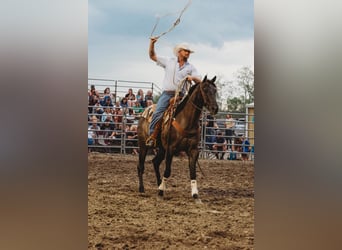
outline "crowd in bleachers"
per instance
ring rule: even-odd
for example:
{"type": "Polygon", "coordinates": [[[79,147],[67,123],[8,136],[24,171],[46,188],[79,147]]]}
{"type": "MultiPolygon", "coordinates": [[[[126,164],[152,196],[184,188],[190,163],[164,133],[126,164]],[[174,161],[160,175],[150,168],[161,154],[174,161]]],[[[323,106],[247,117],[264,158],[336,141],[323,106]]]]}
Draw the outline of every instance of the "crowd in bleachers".
{"type": "Polygon", "coordinates": [[[241,160],[245,161],[247,160],[251,160],[254,153],[254,145],[250,145],[249,139],[244,135],[239,135],[235,134],[234,129],[234,120],[231,114],[227,114],[225,118],[221,127],[218,125],[215,118],[209,114],[205,118],[205,129],[202,130],[204,134],[202,136],[205,140],[205,146],[209,151],[213,153],[216,159],[241,160]]]}
{"type": "Polygon", "coordinates": [[[140,89],[134,94],[133,89],[129,88],[127,93],[122,97],[115,98],[116,94],[111,92],[109,87],[105,88],[103,94],[96,90],[95,85],[91,85],[88,95],[88,145],[100,145],[104,146],[113,145],[121,145],[121,139],[124,138],[126,142],[126,146],[130,148],[133,154],[137,154],[136,146],[137,148],[137,125],[139,117],[145,108],[153,104],[153,98],[152,91],[148,90],[145,96],[142,89],[140,89]],[[115,99],[119,100],[113,103],[115,99]]]}
{"type": "MultiPolygon", "coordinates": [[[[126,94],[121,97],[111,92],[109,87],[105,88],[102,94],[96,90],[95,85],[91,85],[88,95],[88,147],[90,151],[95,146],[117,148],[121,151],[121,145],[125,145],[125,149],[126,153],[138,154],[137,131],[137,126],[139,118],[145,108],[153,104],[153,96],[151,90],[147,90],[146,95],[142,89],[138,89],[135,94],[132,88],[128,89],[126,94]]],[[[250,159],[250,152],[255,148],[250,145],[249,139],[242,136],[236,136],[233,129],[234,123],[232,116],[228,114],[224,121],[224,127],[219,127],[216,122],[215,118],[208,114],[204,119],[202,118],[204,129],[202,129],[205,145],[205,149],[213,153],[217,159],[224,159],[235,160],[237,159],[246,160],[250,159]]]]}

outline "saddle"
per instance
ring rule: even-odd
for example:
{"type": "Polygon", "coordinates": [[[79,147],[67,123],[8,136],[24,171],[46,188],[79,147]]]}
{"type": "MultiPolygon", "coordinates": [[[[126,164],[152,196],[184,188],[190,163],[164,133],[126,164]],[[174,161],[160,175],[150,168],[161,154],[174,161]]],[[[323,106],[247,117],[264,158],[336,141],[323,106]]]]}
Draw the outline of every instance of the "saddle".
{"type": "MultiPolygon", "coordinates": [[[[181,97],[178,97],[176,103],[175,101],[175,97],[172,97],[169,102],[169,106],[168,107],[165,111],[162,118],[163,124],[166,124],[171,118],[173,114],[174,109],[181,99],[181,97]]],[[[150,124],[152,120],[152,116],[156,109],[156,104],[153,104],[145,109],[143,113],[140,115],[144,118],[145,118],[150,124]]]]}
{"type": "Polygon", "coordinates": [[[141,117],[145,118],[150,124],[152,120],[152,116],[156,109],[156,104],[154,104],[150,106],[145,109],[141,115],[141,117]]]}
{"type": "Polygon", "coordinates": [[[168,124],[171,120],[173,116],[173,114],[175,110],[176,106],[179,102],[181,98],[179,96],[176,101],[175,98],[176,97],[172,97],[169,102],[169,106],[168,107],[164,113],[162,120],[164,125],[168,124]]]}
{"type": "MultiPolygon", "coordinates": [[[[176,102],[174,97],[170,99],[168,108],[165,111],[162,117],[159,125],[157,124],[154,131],[158,130],[158,134],[160,132],[160,128],[166,126],[167,130],[169,129],[171,124],[170,124],[172,121],[172,126],[181,134],[184,136],[188,135],[176,120],[172,120],[175,111],[177,106],[184,98],[178,96],[176,102]]],[[[156,104],[154,104],[145,109],[141,116],[145,118],[150,124],[152,120],[152,116],[156,108],[156,104]]]]}

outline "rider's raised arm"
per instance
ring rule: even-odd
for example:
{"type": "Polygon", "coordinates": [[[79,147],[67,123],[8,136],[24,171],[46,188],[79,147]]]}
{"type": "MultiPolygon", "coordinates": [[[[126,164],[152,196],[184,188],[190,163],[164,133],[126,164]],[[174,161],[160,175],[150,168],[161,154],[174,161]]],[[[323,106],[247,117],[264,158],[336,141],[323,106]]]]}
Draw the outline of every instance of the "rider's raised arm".
{"type": "Polygon", "coordinates": [[[157,56],[155,52],[154,45],[157,41],[157,38],[153,37],[151,39],[150,37],[149,53],[149,55],[150,59],[156,62],[157,60],[157,56]]]}

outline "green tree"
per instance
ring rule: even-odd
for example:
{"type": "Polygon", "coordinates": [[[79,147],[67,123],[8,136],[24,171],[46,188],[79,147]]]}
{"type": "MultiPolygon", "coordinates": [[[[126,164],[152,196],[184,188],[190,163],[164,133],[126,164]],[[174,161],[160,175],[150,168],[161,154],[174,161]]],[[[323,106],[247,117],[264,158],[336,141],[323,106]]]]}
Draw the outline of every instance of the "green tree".
{"type": "Polygon", "coordinates": [[[244,106],[244,97],[242,96],[238,97],[228,98],[227,100],[228,112],[243,112],[245,111],[244,106]]]}
{"type": "Polygon", "coordinates": [[[219,107],[219,111],[227,111],[228,107],[227,106],[227,101],[229,97],[233,96],[236,91],[236,87],[233,81],[225,80],[222,75],[217,75],[217,77],[215,83],[215,84],[217,88],[217,103],[219,107]]]}
{"type": "Polygon", "coordinates": [[[243,100],[244,110],[247,104],[254,102],[254,73],[249,67],[245,66],[238,70],[236,74],[236,79],[238,84],[242,89],[244,92],[243,100]]]}
{"type": "Polygon", "coordinates": [[[219,74],[216,78],[215,84],[217,88],[217,98],[216,98],[218,106],[220,111],[223,109],[223,105],[225,97],[223,95],[224,91],[222,90],[224,89],[226,84],[225,83],[220,75],[219,74]]]}

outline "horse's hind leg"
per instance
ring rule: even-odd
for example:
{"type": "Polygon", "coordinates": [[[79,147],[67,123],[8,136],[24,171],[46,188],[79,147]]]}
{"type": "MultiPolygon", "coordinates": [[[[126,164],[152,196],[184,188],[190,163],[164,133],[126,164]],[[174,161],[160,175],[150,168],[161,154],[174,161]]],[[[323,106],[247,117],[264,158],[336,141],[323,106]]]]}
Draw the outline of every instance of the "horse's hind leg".
{"type": "Polygon", "coordinates": [[[152,160],[152,161],[154,168],[156,176],[157,182],[158,187],[161,183],[160,168],[159,170],[160,165],[164,158],[165,154],[165,151],[161,146],[158,150],[157,154],[152,160]]]}
{"type": "Polygon", "coordinates": [[[146,146],[140,146],[139,156],[139,160],[137,168],[138,172],[139,182],[139,192],[143,193],[144,191],[143,177],[144,171],[144,165],[147,153],[147,149],[148,150],[146,146]]]}

